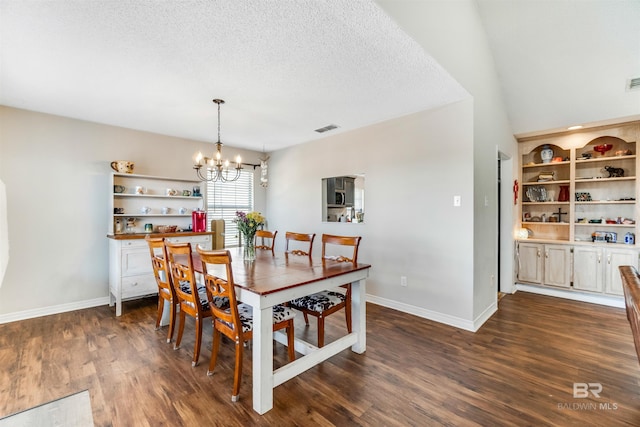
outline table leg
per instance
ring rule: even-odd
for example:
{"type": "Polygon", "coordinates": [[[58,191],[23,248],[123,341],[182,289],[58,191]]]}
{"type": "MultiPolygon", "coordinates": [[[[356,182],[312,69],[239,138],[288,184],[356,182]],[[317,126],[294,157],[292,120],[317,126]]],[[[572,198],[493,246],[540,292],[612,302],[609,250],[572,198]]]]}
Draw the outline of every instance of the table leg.
{"type": "Polygon", "coordinates": [[[261,310],[254,306],[253,311],[254,330],[253,331],[253,358],[253,409],[261,415],[273,408],[273,331],[272,308],[268,307],[261,310]]]}
{"type": "Polygon", "coordinates": [[[366,303],[365,280],[361,280],[359,281],[352,282],[351,287],[352,311],[352,331],[357,334],[357,342],[351,347],[353,352],[360,353],[366,352],[366,303]]]}

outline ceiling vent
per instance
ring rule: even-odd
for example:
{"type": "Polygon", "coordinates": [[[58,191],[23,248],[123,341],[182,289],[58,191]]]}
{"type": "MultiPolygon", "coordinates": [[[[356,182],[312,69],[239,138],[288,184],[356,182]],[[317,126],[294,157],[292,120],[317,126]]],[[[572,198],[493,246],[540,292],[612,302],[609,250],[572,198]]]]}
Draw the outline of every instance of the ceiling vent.
{"type": "Polygon", "coordinates": [[[629,79],[628,83],[627,90],[640,90],[640,77],[635,77],[637,78],[633,78],[629,79]]]}
{"type": "Polygon", "coordinates": [[[322,133],[333,130],[338,128],[338,126],[334,124],[331,124],[324,127],[317,129],[315,129],[315,132],[322,133]]]}

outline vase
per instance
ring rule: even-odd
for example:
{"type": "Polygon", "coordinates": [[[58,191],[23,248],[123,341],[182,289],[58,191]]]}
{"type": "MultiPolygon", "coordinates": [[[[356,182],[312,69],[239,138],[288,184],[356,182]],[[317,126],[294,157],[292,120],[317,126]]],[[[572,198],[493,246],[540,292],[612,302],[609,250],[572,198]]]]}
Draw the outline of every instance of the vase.
{"type": "Polygon", "coordinates": [[[550,145],[544,145],[543,148],[540,153],[542,161],[542,163],[550,163],[552,159],[554,154],[553,150],[548,146],[550,145]]]}
{"type": "Polygon", "coordinates": [[[244,240],[243,251],[243,259],[246,261],[254,261],[256,256],[255,249],[255,233],[247,234],[243,233],[244,240]]]}
{"type": "Polygon", "coordinates": [[[560,185],[560,192],[558,197],[558,201],[563,202],[569,201],[569,186],[567,185],[560,185]]]}

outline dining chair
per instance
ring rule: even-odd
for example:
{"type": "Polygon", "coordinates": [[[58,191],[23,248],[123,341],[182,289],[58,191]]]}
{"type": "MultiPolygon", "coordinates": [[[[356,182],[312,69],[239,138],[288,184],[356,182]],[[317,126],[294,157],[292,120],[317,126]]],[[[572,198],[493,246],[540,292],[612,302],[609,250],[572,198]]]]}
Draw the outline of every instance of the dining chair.
{"type": "Polygon", "coordinates": [[[285,237],[286,242],[285,251],[286,255],[290,254],[294,255],[305,256],[311,258],[312,254],[313,244],[316,234],[315,233],[311,234],[300,233],[290,232],[286,232],[285,237]],[[292,242],[298,242],[296,243],[290,243],[292,242]]]}
{"type": "MultiPolygon", "coordinates": [[[[348,332],[352,333],[351,308],[351,284],[340,285],[346,291],[334,290],[326,290],[310,295],[295,299],[289,302],[290,307],[297,309],[303,313],[306,325],[309,326],[308,316],[311,315],[317,318],[318,340],[318,347],[324,347],[324,321],[325,317],[338,311],[344,308],[347,328],[348,332]]],[[[361,236],[342,236],[322,234],[322,262],[324,267],[327,263],[340,262],[350,262],[356,265],[359,246],[361,240],[361,236]],[[343,252],[351,246],[351,253],[347,256],[342,254],[336,255],[339,252],[343,252]]]]}
{"type": "Polygon", "coordinates": [[[274,249],[275,243],[275,239],[278,231],[257,230],[255,236],[256,241],[255,248],[257,249],[266,250],[270,250],[272,253],[272,255],[275,255],[274,249]],[[258,238],[260,238],[260,244],[258,244],[258,238]],[[268,244],[270,241],[270,245],[268,244]]]}
{"type": "Polygon", "coordinates": [[[172,283],[171,275],[169,267],[167,252],[165,246],[164,238],[160,237],[153,238],[148,235],[145,238],[149,247],[154,276],[158,286],[158,308],[155,329],[159,329],[164,309],[165,303],[168,303],[170,311],[169,323],[169,327],[167,335],[167,343],[172,341],[175,324],[176,312],[178,305],[178,298],[172,283]]]}
{"type": "MultiPolygon", "coordinates": [[[[253,329],[252,307],[246,304],[238,302],[236,298],[230,252],[226,250],[208,251],[198,247],[197,250],[201,258],[207,296],[210,301],[213,330],[213,343],[210,363],[207,375],[213,375],[219,350],[221,333],[235,342],[235,359],[234,382],[231,401],[236,402],[239,396],[239,391],[241,383],[244,342],[252,339],[253,329]],[[208,265],[223,265],[225,269],[224,276],[217,271],[208,270],[208,265]],[[211,302],[223,298],[228,300],[230,304],[226,307],[221,307],[211,302]]],[[[293,320],[296,314],[290,308],[277,304],[273,309],[273,331],[286,329],[289,362],[295,360],[294,335],[294,327],[293,320]]]]}
{"type": "MultiPolygon", "coordinates": [[[[196,366],[198,362],[200,352],[202,335],[203,320],[211,316],[211,312],[204,285],[198,284],[195,277],[195,271],[193,267],[192,250],[190,243],[171,243],[165,240],[165,245],[168,256],[170,269],[175,292],[178,298],[180,310],[178,335],[174,347],[176,351],[180,346],[184,330],[187,314],[195,319],[195,340],[192,366],[196,366]]],[[[229,303],[222,300],[218,300],[215,302],[223,306],[229,303]]]]}

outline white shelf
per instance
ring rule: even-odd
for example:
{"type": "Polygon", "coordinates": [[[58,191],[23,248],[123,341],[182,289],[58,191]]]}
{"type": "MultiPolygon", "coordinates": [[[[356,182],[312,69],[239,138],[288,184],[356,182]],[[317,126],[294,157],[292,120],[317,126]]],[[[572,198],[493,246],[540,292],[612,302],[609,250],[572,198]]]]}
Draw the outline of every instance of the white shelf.
{"type": "Polygon", "coordinates": [[[119,193],[113,193],[113,197],[124,197],[147,198],[152,198],[175,199],[186,199],[191,200],[198,199],[202,199],[202,196],[185,196],[177,195],[173,196],[158,194],[141,194],[119,193]]]}
{"type": "Polygon", "coordinates": [[[172,181],[199,184],[202,182],[198,180],[194,180],[179,178],[175,178],[159,176],[144,175],[138,174],[114,173],[113,174],[114,177],[132,178],[147,179],[153,180],[172,181]]]}

